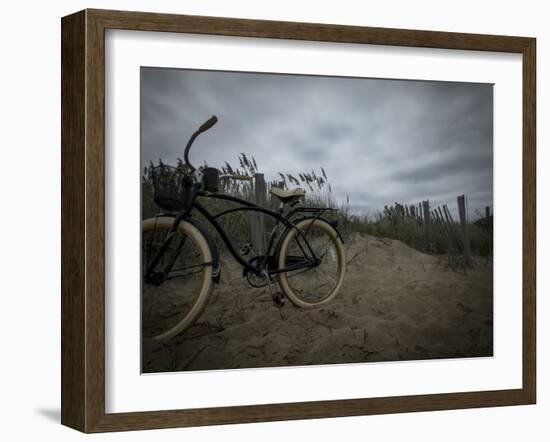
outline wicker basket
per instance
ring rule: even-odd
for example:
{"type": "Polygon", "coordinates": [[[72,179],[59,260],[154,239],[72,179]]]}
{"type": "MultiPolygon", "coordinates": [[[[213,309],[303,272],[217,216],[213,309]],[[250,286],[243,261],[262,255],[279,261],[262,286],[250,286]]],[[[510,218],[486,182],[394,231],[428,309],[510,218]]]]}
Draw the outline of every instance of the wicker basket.
{"type": "Polygon", "coordinates": [[[186,202],[191,191],[191,182],[188,176],[180,169],[175,167],[164,165],[155,166],[151,171],[151,175],[154,191],[154,200],[156,204],[164,210],[175,212],[181,211],[185,206],[186,202]]]}

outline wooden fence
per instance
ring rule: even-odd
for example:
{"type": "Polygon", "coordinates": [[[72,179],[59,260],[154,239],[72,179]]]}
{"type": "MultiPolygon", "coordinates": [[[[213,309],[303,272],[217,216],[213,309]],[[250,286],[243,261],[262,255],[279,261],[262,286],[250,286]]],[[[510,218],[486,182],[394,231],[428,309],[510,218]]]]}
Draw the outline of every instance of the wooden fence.
{"type": "MultiPolygon", "coordinates": [[[[471,267],[473,262],[468,230],[467,209],[467,201],[464,195],[459,195],[457,199],[458,213],[458,220],[455,220],[446,204],[432,208],[428,200],[422,202],[417,205],[407,205],[396,203],[392,206],[385,208],[385,215],[391,219],[395,230],[397,239],[401,240],[415,247],[431,253],[443,253],[461,256],[465,267],[471,267]]],[[[490,208],[486,207],[486,218],[489,218],[490,208]]]]}
{"type": "MultiPolygon", "coordinates": [[[[451,212],[446,204],[434,207],[431,206],[428,199],[418,204],[409,205],[397,203],[390,207],[386,207],[384,215],[392,222],[393,236],[415,248],[431,253],[446,254],[453,257],[459,257],[464,267],[471,267],[473,263],[469,234],[469,225],[467,217],[467,198],[463,195],[457,196],[458,220],[454,219],[451,212]]],[[[277,208],[279,200],[270,196],[269,191],[272,186],[284,187],[284,183],[276,182],[266,182],[263,174],[257,173],[253,177],[250,197],[250,201],[263,207],[277,208]]],[[[265,253],[269,226],[271,219],[262,213],[251,211],[250,220],[251,241],[255,254],[260,255],[265,253]]],[[[489,206],[485,210],[485,217],[481,220],[490,220],[492,228],[492,218],[489,206]]]]}

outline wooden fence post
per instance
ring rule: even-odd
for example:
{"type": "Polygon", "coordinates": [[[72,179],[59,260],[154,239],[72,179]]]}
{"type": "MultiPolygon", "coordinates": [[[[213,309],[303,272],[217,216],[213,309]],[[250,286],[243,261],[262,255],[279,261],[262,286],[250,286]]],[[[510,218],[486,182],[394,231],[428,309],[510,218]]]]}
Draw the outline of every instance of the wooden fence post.
{"type": "Polygon", "coordinates": [[[485,208],[485,217],[488,218],[489,218],[490,214],[490,208],[491,207],[487,206],[485,208]]]}
{"type": "Polygon", "coordinates": [[[446,246],[447,248],[446,253],[451,255],[453,247],[453,235],[451,230],[451,226],[446,222],[441,206],[438,206],[435,211],[436,217],[440,225],[441,232],[446,239],[446,246]]]}
{"type": "MultiPolygon", "coordinates": [[[[262,213],[253,211],[250,212],[251,240],[255,253],[259,255],[265,254],[266,247],[265,228],[265,219],[262,213]]],[[[256,173],[253,178],[254,190],[252,197],[254,203],[265,208],[267,205],[267,186],[263,174],[256,173]]]]}
{"type": "Polygon", "coordinates": [[[456,225],[448,207],[445,203],[443,206],[443,211],[448,225],[454,241],[457,247],[457,250],[461,252],[463,251],[463,244],[460,231],[457,236],[456,225]]]}
{"type": "Polygon", "coordinates": [[[463,249],[465,265],[470,268],[472,261],[470,246],[468,235],[468,229],[466,217],[465,198],[466,196],[462,195],[457,197],[461,228],[462,229],[463,249]]]}
{"type": "Polygon", "coordinates": [[[397,230],[397,239],[401,241],[403,238],[403,206],[396,202],[394,204],[395,212],[394,210],[395,219],[397,230]]]}
{"type": "Polygon", "coordinates": [[[425,247],[426,250],[429,250],[430,240],[430,218],[429,201],[422,201],[423,217],[424,225],[425,247]]]}

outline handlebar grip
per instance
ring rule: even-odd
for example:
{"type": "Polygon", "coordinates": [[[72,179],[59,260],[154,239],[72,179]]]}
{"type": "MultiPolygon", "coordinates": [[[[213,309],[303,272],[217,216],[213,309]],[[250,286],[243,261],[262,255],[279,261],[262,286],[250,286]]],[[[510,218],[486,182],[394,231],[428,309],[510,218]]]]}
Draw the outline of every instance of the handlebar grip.
{"type": "Polygon", "coordinates": [[[236,180],[247,181],[251,180],[252,178],[248,176],[244,175],[236,174],[234,174],[233,173],[232,178],[236,180]]]}
{"type": "Polygon", "coordinates": [[[201,125],[197,131],[197,133],[201,133],[209,129],[214,126],[217,122],[218,120],[216,116],[214,114],[211,118],[201,125]]]}

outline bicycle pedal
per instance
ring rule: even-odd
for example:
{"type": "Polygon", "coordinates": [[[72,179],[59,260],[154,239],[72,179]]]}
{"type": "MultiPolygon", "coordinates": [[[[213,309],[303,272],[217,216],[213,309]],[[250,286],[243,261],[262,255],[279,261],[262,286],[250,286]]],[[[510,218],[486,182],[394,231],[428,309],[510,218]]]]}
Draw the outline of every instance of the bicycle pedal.
{"type": "Polygon", "coordinates": [[[285,303],[285,298],[283,294],[284,293],[279,292],[277,293],[273,293],[272,295],[272,299],[275,305],[280,308],[281,307],[283,307],[285,303]]]}

